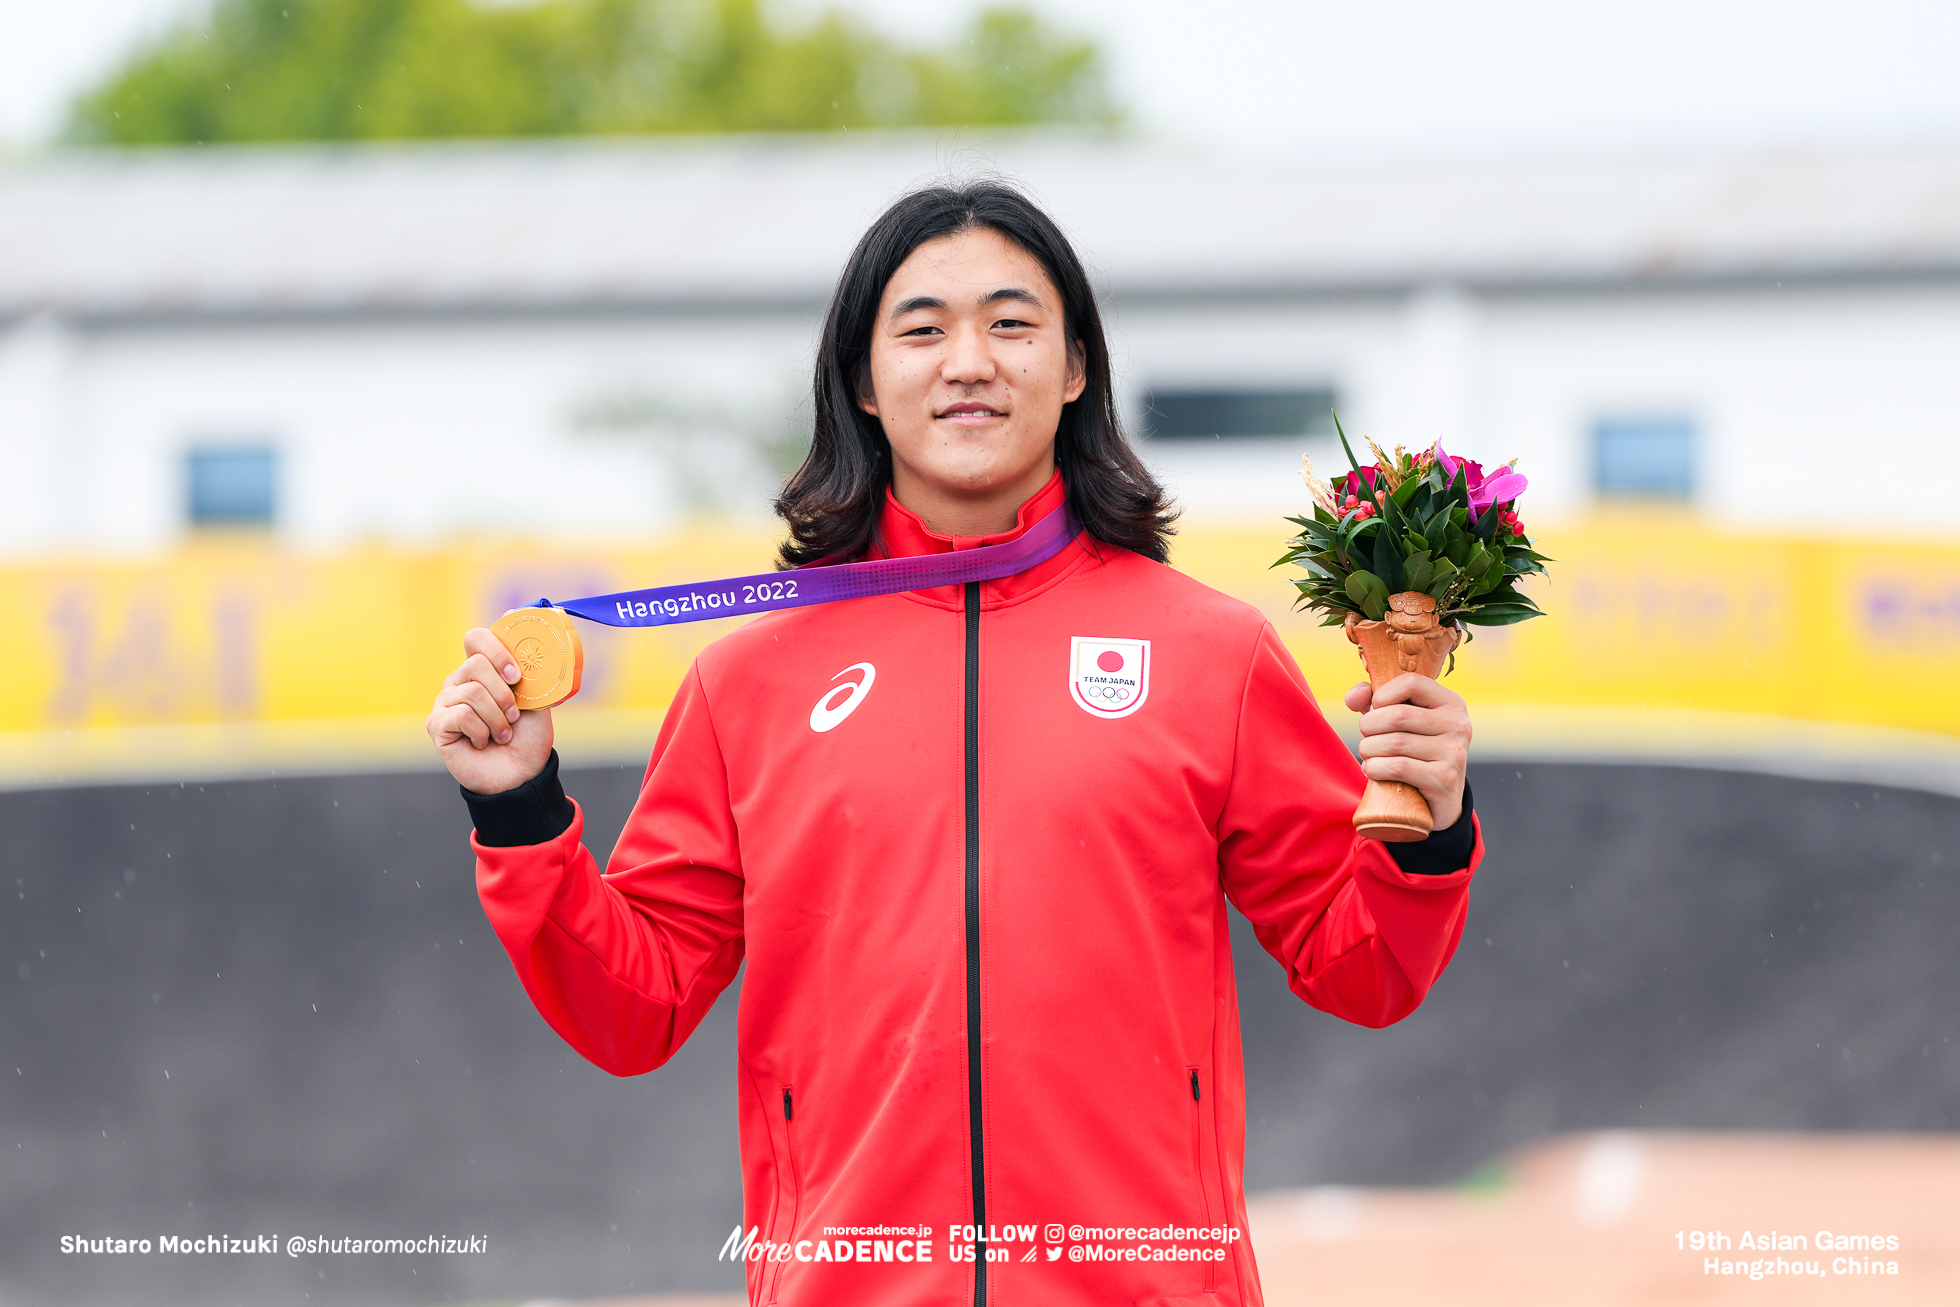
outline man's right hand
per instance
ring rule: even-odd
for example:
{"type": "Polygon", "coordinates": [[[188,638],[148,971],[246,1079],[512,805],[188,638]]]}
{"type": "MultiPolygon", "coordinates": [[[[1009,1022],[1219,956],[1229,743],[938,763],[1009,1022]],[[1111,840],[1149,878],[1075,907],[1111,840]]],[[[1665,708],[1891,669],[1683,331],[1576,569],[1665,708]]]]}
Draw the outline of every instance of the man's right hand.
{"type": "Polygon", "coordinates": [[[520,678],[514,659],[488,627],[472,628],[464,638],[465,661],[443,681],[426,726],[446,767],[463,788],[486,795],[514,789],[540,774],[549,758],[554,738],[550,709],[518,711],[510,686],[520,678]]]}

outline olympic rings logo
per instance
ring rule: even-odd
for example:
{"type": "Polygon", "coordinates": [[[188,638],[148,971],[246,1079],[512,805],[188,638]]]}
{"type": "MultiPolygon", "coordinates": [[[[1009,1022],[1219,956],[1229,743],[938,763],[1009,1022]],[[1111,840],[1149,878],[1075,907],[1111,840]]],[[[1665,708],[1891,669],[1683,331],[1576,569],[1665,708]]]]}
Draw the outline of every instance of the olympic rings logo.
{"type": "Polygon", "coordinates": [[[1127,700],[1135,692],[1129,687],[1110,684],[1102,685],[1086,685],[1078,687],[1085,698],[1098,698],[1111,703],[1120,703],[1127,700]]]}

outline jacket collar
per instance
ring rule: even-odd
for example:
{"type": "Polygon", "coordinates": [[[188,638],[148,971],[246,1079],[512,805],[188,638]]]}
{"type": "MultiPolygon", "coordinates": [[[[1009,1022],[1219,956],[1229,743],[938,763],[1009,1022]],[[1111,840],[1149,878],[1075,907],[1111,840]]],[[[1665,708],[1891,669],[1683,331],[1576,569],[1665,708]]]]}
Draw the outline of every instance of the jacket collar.
{"type": "MultiPolygon", "coordinates": [[[[1062,508],[1067,492],[1058,468],[1042,488],[1021,505],[1014,528],[999,533],[975,537],[942,534],[932,530],[915,514],[898,502],[887,487],[883,509],[869,558],[904,557],[957,551],[1006,543],[1015,540],[1050,512],[1062,508]]],[[[1091,557],[1091,539],[1084,531],[1068,546],[1050,558],[1016,575],[981,583],[982,609],[994,608],[1025,599],[1091,557]]],[[[906,597],[940,607],[962,609],[964,597],[960,586],[944,586],[906,593],[906,597]]]]}

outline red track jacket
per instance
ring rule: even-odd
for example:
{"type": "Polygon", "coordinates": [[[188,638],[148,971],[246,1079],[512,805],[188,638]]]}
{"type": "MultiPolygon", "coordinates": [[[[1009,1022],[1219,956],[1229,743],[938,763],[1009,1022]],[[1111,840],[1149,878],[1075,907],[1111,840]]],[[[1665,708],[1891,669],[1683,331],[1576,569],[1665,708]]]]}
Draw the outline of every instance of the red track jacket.
{"type": "MultiPolygon", "coordinates": [[[[1455,950],[1482,839],[1457,873],[1412,876],[1349,825],[1363,780],[1272,628],[1256,611],[1159,564],[1083,536],[1049,561],[1003,581],[834,603],[761,617],[706,649],[685,679],[660,730],[642,793],[603,876],[581,842],[582,818],[545,844],[477,848],[480,900],[542,1016],[583,1056],[619,1076],[647,1072],[672,1056],[747,959],[739,1010],[740,1126],[750,1302],[818,1307],[1040,1307],[1055,1304],[1231,1307],[1262,1302],[1243,1212],[1243,1074],[1226,901],[1238,906],[1307,1003],[1368,1027],[1390,1024],[1416,1008],[1455,950]]],[[[1062,500],[1059,477],[1024,506],[1017,531],[981,539],[941,537],[889,499],[880,532],[887,553],[910,554],[1007,541],[1062,500]]]]}

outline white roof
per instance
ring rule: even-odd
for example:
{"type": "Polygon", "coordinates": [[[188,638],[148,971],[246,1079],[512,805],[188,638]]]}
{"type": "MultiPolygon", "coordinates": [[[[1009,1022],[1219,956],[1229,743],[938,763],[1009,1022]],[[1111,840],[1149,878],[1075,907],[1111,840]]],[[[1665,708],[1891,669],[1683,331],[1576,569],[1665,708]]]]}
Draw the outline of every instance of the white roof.
{"type": "Polygon", "coordinates": [[[1894,275],[1960,270],[1960,150],[1952,147],[1590,162],[1368,166],[1220,159],[1112,138],[1033,134],[958,149],[951,135],[869,135],[59,152],[0,166],[0,316],[45,309],[87,316],[535,308],[821,302],[863,226],[898,193],[948,173],[990,169],[1025,184],[1065,225],[1109,294],[1128,296],[1388,289],[1442,280],[1478,285],[1894,275]]]}

